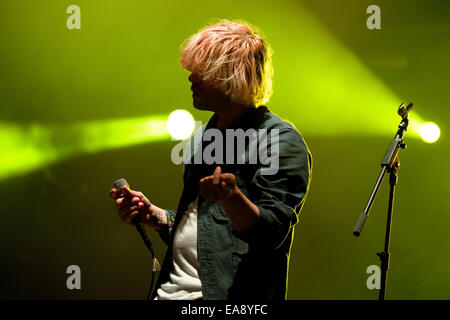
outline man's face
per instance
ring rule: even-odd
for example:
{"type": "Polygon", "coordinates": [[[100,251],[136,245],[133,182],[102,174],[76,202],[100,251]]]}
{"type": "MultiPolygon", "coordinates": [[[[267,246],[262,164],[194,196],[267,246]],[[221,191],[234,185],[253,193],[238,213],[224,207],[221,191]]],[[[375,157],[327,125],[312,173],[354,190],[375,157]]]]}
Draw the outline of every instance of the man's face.
{"type": "Polygon", "coordinates": [[[197,74],[191,73],[188,79],[192,83],[191,87],[194,107],[200,110],[204,110],[217,111],[223,107],[230,103],[230,98],[227,96],[219,89],[211,83],[203,81],[197,74]]]}

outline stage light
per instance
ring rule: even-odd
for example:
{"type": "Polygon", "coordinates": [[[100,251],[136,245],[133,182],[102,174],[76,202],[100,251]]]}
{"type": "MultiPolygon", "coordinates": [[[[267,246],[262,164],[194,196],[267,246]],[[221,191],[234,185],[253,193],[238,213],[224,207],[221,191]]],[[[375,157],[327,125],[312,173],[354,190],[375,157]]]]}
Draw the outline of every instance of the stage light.
{"type": "Polygon", "coordinates": [[[439,138],[440,134],[440,130],[438,126],[434,123],[432,122],[428,122],[421,125],[419,131],[420,135],[424,141],[428,143],[432,143],[436,142],[439,138]]]}
{"type": "Polygon", "coordinates": [[[188,111],[179,109],[181,110],[176,110],[171,113],[168,118],[167,123],[167,128],[169,133],[174,139],[179,140],[183,140],[189,137],[193,133],[195,125],[195,122],[193,117],[188,111]]]}

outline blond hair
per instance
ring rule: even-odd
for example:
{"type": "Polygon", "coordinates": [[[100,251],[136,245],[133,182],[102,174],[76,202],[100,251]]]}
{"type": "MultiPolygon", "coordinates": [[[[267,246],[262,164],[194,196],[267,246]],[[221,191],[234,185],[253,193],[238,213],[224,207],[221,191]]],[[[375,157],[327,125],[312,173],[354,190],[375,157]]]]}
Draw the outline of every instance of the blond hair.
{"type": "Polygon", "coordinates": [[[204,28],[187,39],[182,43],[181,64],[184,68],[199,75],[203,81],[211,81],[235,102],[257,106],[266,103],[272,94],[272,77],[273,71],[271,58],[272,50],[265,41],[261,33],[257,29],[246,22],[234,22],[226,20],[222,20],[215,24],[204,28]]]}

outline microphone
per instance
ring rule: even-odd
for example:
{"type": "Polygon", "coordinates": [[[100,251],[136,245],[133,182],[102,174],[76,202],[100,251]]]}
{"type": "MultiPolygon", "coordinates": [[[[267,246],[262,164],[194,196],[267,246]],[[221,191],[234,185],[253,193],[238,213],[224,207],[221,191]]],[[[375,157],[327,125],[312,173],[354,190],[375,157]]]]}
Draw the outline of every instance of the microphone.
{"type": "MultiPolygon", "coordinates": [[[[152,255],[153,259],[153,271],[158,271],[160,270],[160,266],[157,260],[154,256],[154,252],[152,243],[145,230],[143,224],[139,215],[135,216],[132,221],[133,225],[135,225],[136,229],[140,235],[146,247],[148,248],[152,255]]],[[[129,184],[127,182],[124,178],[121,178],[114,182],[114,187],[118,190],[117,194],[117,198],[122,198],[123,196],[123,192],[122,187],[127,186],[125,187],[129,188],[129,184]]]]}

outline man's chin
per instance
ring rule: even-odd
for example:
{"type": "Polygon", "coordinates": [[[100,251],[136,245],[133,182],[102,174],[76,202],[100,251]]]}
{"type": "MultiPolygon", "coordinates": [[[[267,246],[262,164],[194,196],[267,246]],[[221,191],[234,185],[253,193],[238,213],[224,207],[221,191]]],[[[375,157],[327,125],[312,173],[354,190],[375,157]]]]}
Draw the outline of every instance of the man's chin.
{"type": "Polygon", "coordinates": [[[198,109],[199,110],[206,110],[213,111],[211,107],[207,105],[201,103],[201,102],[194,100],[193,103],[194,108],[198,109]]]}

